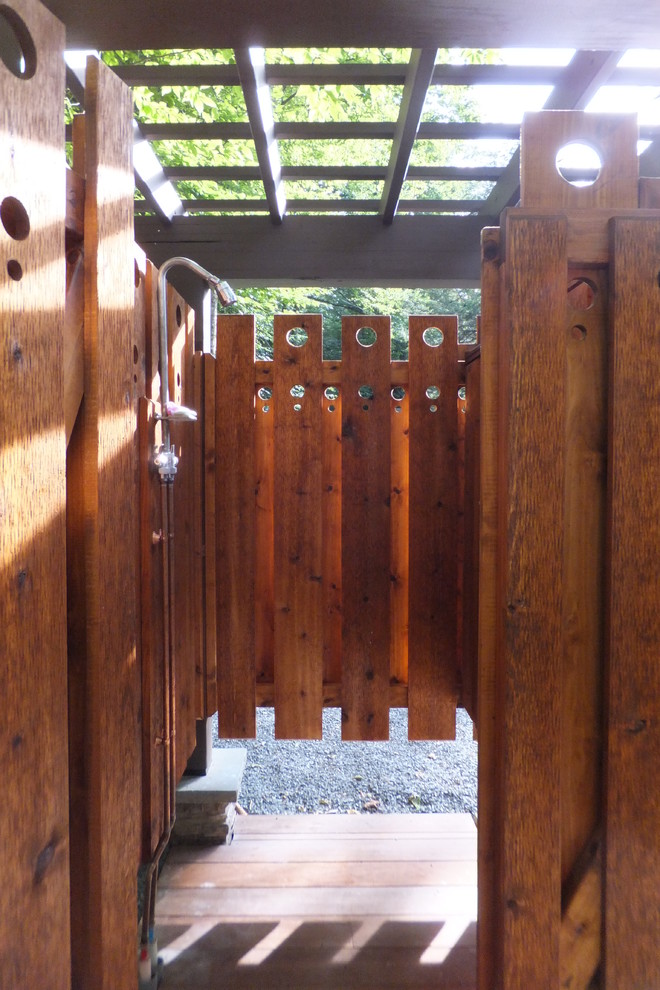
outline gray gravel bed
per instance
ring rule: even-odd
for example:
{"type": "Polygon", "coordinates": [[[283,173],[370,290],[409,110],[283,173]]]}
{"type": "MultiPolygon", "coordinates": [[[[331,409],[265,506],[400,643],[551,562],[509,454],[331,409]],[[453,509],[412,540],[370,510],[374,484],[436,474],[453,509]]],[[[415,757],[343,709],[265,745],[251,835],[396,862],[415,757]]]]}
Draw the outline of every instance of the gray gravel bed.
{"type": "Polygon", "coordinates": [[[247,761],[239,801],[248,814],[271,814],[385,812],[477,812],[477,744],[473,741],[472,722],[464,709],[457,712],[456,741],[447,742],[409,742],[407,738],[407,709],[392,709],[390,713],[390,740],[386,742],[341,742],[340,709],[325,709],[323,715],[323,741],[282,741],[274,739],[274,714],[272,709],[260,708],[257,712],[257,740],[218,740],[216,715],[213,725],[214,747],[246,747],[247,761]]]}

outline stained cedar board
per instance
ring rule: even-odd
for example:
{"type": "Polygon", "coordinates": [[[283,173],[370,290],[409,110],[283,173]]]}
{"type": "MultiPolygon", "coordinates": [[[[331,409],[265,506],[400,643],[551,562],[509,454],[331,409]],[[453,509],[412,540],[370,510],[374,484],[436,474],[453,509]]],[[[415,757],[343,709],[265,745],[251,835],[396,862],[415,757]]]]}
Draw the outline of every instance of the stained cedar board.
{"type": "Polygon", "coordinates": [[[3,754],[4,793],[0,817],[0,981],[12,985],[51,985],[56,990],[70,986],[69,914],[61,909],[69,900],[67,709],[67,632],[65,498],[65,451],[62,350],[65,311],[64,204],[65,175],[61,109],[64,90],[63,27],[45,8],[30,0],[19,0],[4,12],[16,12],[28,26],[37,50],[35,75],[30,79],[16,78],[0,63],[2,94],[0,121],[3,139],[0,155],[0,200],[3,204],[3,222],[0,226],[0,335],[3,357],[0,367],[0,630],[3,711],[0,720],[0,744],[3,754]],[[21,266],[22,277],[10,279],[7,266],[11,260],[21,266]],[[21,205],[14,210],[2,201],[12,197],[21,205]]]}
{"type": "Polygon", "coordinates": [[[506,315],[501,328],[503,339],[501,374],[506,376],[507,388],[502,390],[501,538],[505,540],[502,572],[498,576],[498,605],[504,620],[502,645],[504,670],[502,761],[502,842],[499,910],[503,913],[502,952],[503,986],[557,986],[561,885],[560,834],[560,726],[562,650],[562,542],[564,459],[566,264],[566,221],[561,219],[510,218],[507,228],[506,315]]]}
{"type": "Polygon", "coordinates": [[[466,396],[463,415],[465,420],[465,477],[463,502],[465,550],[463,568],[462,597],[462,702],[478,730],[478,674],[479,560],[480,537],[479,524],[480,500],[479,496],[480,440],[480,405],[481,365],[479,353],[466,364],[466,396]]]}
{"type": "MultiPolygon", "coordinates": [[[[172,423],[171,436],[179,457],[177,475],[173,486],[174,502],[173,554],[174,574],[174,653],[176,668],[176,747],[177,777],[181,777],[196,743],[195,672],[201,661],[202,646],[201,641],[202,629],[196,617],[195,586],[195,534],[194,529],[195,467],[194,430],[192,422],[172,423]]],[[[173,292],[168,301],[169,340],[171,357],[170,364],[174,380],[171,395],[175,402],[194,409],[192,361],[194,350],[195,327],[194,312],[177,293],[173,292]]]]}
{"type": "Polygon", "coordinates": [[[277,738],[320,738],[322,733],[322,698],[324,624],[323,620],[322,491],[322,333],[321,316],[277,316],[274,320],[273,402],[274,406],[274,635],[275,733],[277,738]],[[297,347],[288,333],[297,328],[305,332],[307,340],[297,347]],[[305,394],[296,397],[291,391],[302,385],[305,394]]]}
{"type": "Polygon", "coordinates": [[[567,880],[579,855],[594,831],[602,814],[602,673],[604,638],[604,567],[607,431],[607,349],[608,278],[606,269],[569,268],[569,288],[565,329],[566,369],[563,606],[564,657],[562,679],[561,746],[562,880],[567,880]]]}
{"type": "Polygon", "coordinates": [[[200,465],[203,506],[202,534],[203,574],[204,655],[205,717],[211,717],[218,709],[217,601],[216,502],[216,414],[215,410],[216,382],[216,359],[210,354],[204,352],[201,356],[201,383],[203,398],[203,421],[201,457],[200,465]]]}
{"type": "Polygon", "coordinates": [[[409,613],[409,720],[409,739],[451,739],[455,737],[455,715],[457,695],[457,528],[458,524],[457,405],[458,373],[456,356],[457,338],[457,317],[410,317],[409,369],[410,391],[410,493],[409,570],[410,590],[409,613]],[[434,340],[433,330],[440,330],[443,342],[435,347],[425,342],[425,335],[434,340]],[[426,395],[429,389],[440,390],[437,397],[426,395]]]}
{"type": "Polygon", "coordinates": [[[217,615],[216,637],[218,722],[221,735],[227,737],[254,737],[255,733],[255,608],[254,585],[255,558],[254,357],[254,316],[223,316],[219,319],[215,368],[215,544],[217,615]]]}
{"type": "Polygon", "coordinates": [[[86,812],[89,822],[89,847],[74,852],[87,858],[90,878],[84,914],[85,930],[76,932],[77,943],[84,955],[83,982],[107,988],[131,984],[135,977],[134,935],[135,873],[139,859],[139,817],[135,813],[135,800],[140,788],[139,683],[136,659],[136,582],[135,565],[137,488],[136,481],[136,411],[132,397],[134,312],[132,114],[131,92],[99,61],[90,57],[87,66],[86,104],[85,297],[85,395],[84,482],[86,607],[87,613],[86,660],[88,672],[86,760],[88,790],[86,812]]]}
{"type": "Polygon", "coordinates": [[[660,608],[657,573],[660,544],[657,504],[660,487],[660,350],[657,343],[660,320],[660,221],[614,220],[612,226],[612,293],[609,410],[610,420],[608,496],[609,500],[607,609],[609,622],[608,637],[605,882],[605,978],[607,986],[653,987],[660,985],[660,954],[658,950],[658,925],[660,917],[660,853],[658,771],[660,764],[660,608]]]}
{"type": "Polygon", "coordinates": [[[274,533],[273,510],[274,464],[273,454],[274,438],[274,423],[272,381],[272,373],[269,386],[256,381],[255,446],[256,536],[255,595],[255,635],[256,675],[258,683],[273,682],[274,670],[274,533]]]}
{"type": "Polygon", "coordinates": [[[390,678],[392,684],[408,685],[408,627],[409,605],[409,519],[410,503],[409,480],[409,440],[410,402],[408,383],[397,392],[394,386],[390,392],[390,434],[391,448],[390,495],[391,533],[390,632],[391,636],[390,657],[390,678]]]}
{"type": "Polygon", "coordinates": [[[390,317],[342,317],[342,599],[343,621],[342,656],[342,739],[347,740],[387,739],[389,735],[390,605],[390,543],[391,539],[390,492],[390,317]],[[363,347],[355,336],[363,326],[374,330],[378,338],[372,346],[363,347]],[[358,394],[362,385],[373,388],[373,399],[363,398],[358,394]]]}
{"type": "Polygon", "coordinates": [[[341,593],[341,479],[341,389],[335,398],[332,392],[327,397],[325,388],[322,403],[322,447],[323,469],[322,487],[323,541],[322,551],[323,555],[324,645],[323,680],[324,684],[341,681],[341,640],[342,636],[341,593]]]}
{"type": "Polygon", "coordinates": [[[498,830],[498,772],[500,768],[497,751],[499,740],[497,729],[501,708],[497,698],[497,634],[498,432],[499,359],[498,344],[500,317],[500,228],[485,228],[482,235],[480,343],[481,347],[480,430],[480,517],[478,667],[479,756],[478,767],[478,857],[479,923],[477,935],[477,990],[492,990],[492,974],[501,970],[499,959],[501,914],[499,910],[497,855],[500,838],[498,830]]]}

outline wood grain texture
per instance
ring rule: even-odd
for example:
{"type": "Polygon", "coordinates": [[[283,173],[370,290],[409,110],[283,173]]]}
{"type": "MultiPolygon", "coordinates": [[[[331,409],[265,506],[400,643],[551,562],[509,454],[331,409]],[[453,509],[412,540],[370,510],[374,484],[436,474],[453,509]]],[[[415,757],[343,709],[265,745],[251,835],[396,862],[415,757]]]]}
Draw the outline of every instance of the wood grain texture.
{"type": "Polygon", "coordinates": [[[342,607],[343,611],[342,672],[342,736],[344,740],[387,739],[389,734],[390,610],[390,541],[391,537],[390,448],[390,317],[342,317],[342,607]],[[373,346],[363,347],[355,337],[361,327],[371,327],[378,337],[373,346]],[[358,389],[368,385],[373,391],[373,398],[360,397],[358,389]]]}
{"type": "Polygon", "coordinates": [[[604,624],[604,604],[603,589],[606,497],[608,290],[606,270],[569,268],[566,326],[566,402],[564,436],[565,464],[564,503],[564,556],[562,586],[563,652],[561,734],[562,881],[567,881],[578,856],[600,821],[602,805],[602,715],[604,624]]]}
{"type": "Polygon", "coordinates": [[[161,509],[160,481],[153,464],[153,452],[162,442],[161,424],[156,420],[156,406],[145,397],[138,400],[139,527],[140,563],[140,637],[142,740],[142,862],[148,862],[155,851],[165,826],[164,814],[165,748],[162,744],[165,730],[164,713],[165,668],[166,664],[163,601],[163,531],[165,527],[161,509]]]}
{"type": "Polygon", "coordinates": [[[498,607],[503,615],[504,703],[501,760],[502,847],[499,909],[503,917],[502,946],[502,981],[504,986],[558,986],[558,966],[561,884],[560,835],[560,729],[562,650],[562,540],[564,461],[566,262],[566,223],[563,219],[510,218],[507,228],[506,311],[501,371],[505,377],[502,480],[504,487],[500,531],[504,540],[504,569],[499,576],[498,607]]]}
{"type": "Polygon", "coordinates": [[[492,990],[493,974],[501,971],[500,950],[499,871],[498,866],[499,842],[499,787],[501,763],[498,752],[502,708],[497,693],[500,682],[497,665],[498,633],[498,508],[499,504],[498,457],[499,422],[499,336],[501,301],[500,244],[500,228],[485,228],[482,235],[480,346],[480,518],[478,668],[478,714],[479,750],[478,773],[478,862],[479,916],[477,934],[477,990],[492,990]]]}
{"type": "Polygon", "coordinates": [[[255,609],[254,586],[255,559],[254,356],[254,316],[221,316],[218,321],[217,352],[215,364],[215,544],[217,612],[217,694],[219,731],[223,737],[255,737],[255,609]]]}
{"type": "Polygon", "coordinates": [[[480,395],[481,373],[480,355],[477,351],[466,365],[466,396],[464,408],[465,430],[465,482],[463,503],[465,552],[463,567],[462,598],[462,702],[478,730],[478,628],[479,606],[479,560],[480,538],[479,524],[480,504],[480,420],[481,399],[480,395]]]}
{"type": "Polygon", "coordinates": [[[203,572],[204,656],[205,707],[204,717],[211,717],[218,709],[218,630],[217,607],[217,546],[216,542],[217,524],[216,489],[216,359],[210,354],[201,354],[201,382],[203,398],[203,421],[201,460],[201,479],[203,506],[203,536],[202,549],[204,565],[203,572]]]}
{"type": "Polygon", "coordinates": [[[410,511],[409,466],[410,401],[408,381],[405,386],[394,386],[390,392],[390,440],[391,444],[390,495],[391,530],[390,595],[390,679],[392,684],[408,684],[409,596],[409,515],[410,511]]]}
{"type": "Polygon", "coordinates": [[[605,880],[605,986],[648,989],[660,984],[660,957],[657,934],[660,924],[660,844],[657,775],[660,764],[660,611],[658,600],[657,562],[660,550],[657,504],[660,481],[660,353],[657,334],[660,321],[660,221],[614,220],[612,226],[613,275],[612,280],[609,413],[610,417],[608,497],[609,501],[607,606],[608,610],[608,645],[605,880]]]}
{"type": "Polygon", "coordinates": [[[139,819],[134,809],[139,788],[139,676],[136,659],[136,581],[135,568],[137,484],[135,435],[136,411],[133,396],[134,275],[133,242],[132,102],[130,91],[101,63],[90,57],[87,68],[86,104],[85,297],[85,407],[83,449],[85,539],[86,659],[87,664],[85,757],[87,794],[84,812],[89,820],[88,846],[74,851],[88,863],[89,888],[79,893],[84,897],[83,930],[75,933],[80,953],[83,985],[95,981],[101,987],[135,985],[135,872],[139,858],[139,819]]]}
{"type": "MultiPolygon", "coordinates": [[[[215,434],[215,416],[208,424],[204,400],[203,363],[203,352],[195,352],[192,356],[191,368],[193,401],[198,417],[191,430],[193,467],[192,537],[195,559],[193,578],[194,589],[193,596],[195,621],[200,639],[200,650],[195,667],[194,688],[194,708],[197,720],[207,717],[209,688],[205,646],[206,636],[205,624],[206,620],[205,575],[206,554],[204,539],[204,460],[203,456],[204,444],[204,432],[207,427],[215,434]]],[[[213,707],[211,713],[216,710],[215,699],[215,665],[212,672],[213,707]]],[[[215,601],[213,612],[215,616],[215,601]]]]}
{"type": "Polygon", "coordinates": [[[255,638],[256,670],[257,682],[273,682],[274,670],[274,532],[273,505],[274,475],[274,423],[272,381],[272,372],[269,385],[265,385],[258,379],[256,384],[255,419],[256,533],[255,597],[256,623],[255,638]]]}
{"type": "Polygon", "coordinates": [[[526,207],[539,207],[588,209],[601,207],[638,208],[637,118],[635,114],[593,114],[572,110],[553,110],[525,114],[521,130],[521,206],[526,207]],[[557,152],[571,142],[583,142],[598,151],[602,166],[594,182],[586,186],[577,186],[560,176],[556,163],[557,152]]]}
{"type": "Polygon", "coordinates": [[[69,916],[61,907],[69,898],[69,831],[68,818],[65,458],[63,391],[63,341],[66,273],[64,255],[65,176],[61,110],[64,87],[62,52],[65,40],[62,25],[37,2],[21,0],[7,8],[21,18],[37,49],[36,73],[29,79],[15,78],[0,61],[0,205],[0,337],[3,359],[0,365],[0,674],[2,685],[0,740],[6,789],[0,813],[0,985],[25,988],[41,984],[63,990],[70,985],[69,916]],[[43,941],[35,942],[34,930],[43,931],[43,941]]]}
{"type": "Polygon", "coordinates": [[[562,914],[562,923],[560,933],[560,986],[576,990],[587,990],[601,961],[602,927],[602,854],[601,841],[597,838],[588,845],[585,861],[580,866],[580,874],[576,879],[562,914]]]}
{"type": "Polygon", "coordinates": [[[410,500],[411,508],[409,534],[410,569],[409,636],[409,709],[408,730],[410,739],[454,739],[458,673],[457,656],[457,527],[458,523],[457,406],[458,372],[456,356],[457,334],[457,317],[432,317],[410,317],[409,369],[410,387],[410,500]],[[432,328],[439,329],[444,336],[440,346],[428,345],[424,336],[432,328]]]}
{"type": "Polygon", "coordinates": [[[322,536],[324,619],[324,645],[323,678],[324,684],[341,681],[342,620],[341,607],[342,601],[341,578],[342,559],[341,550],[341,499],[342,487],[341,466],[342,462],[341,449],[342,396],[340,387],[336,398],[331,391],[328,396],[324,387],[322,403],[322,452],[323,464],[322,495],[323,531],[322,536]]]}
{"type": "Polygon", "coordinates": [[[321,448],[322,382],[322,328],[320,316],[275,316],[274,323],[274,559],[275,733],[277,738],[320,738],[322,731],[322,693],[324,626],[323,616],[322,495],[323,460],[321,448]],[[289,343],[288,332],[298,327],[305,331],[307,338],[302,347],[289,343]],[[304,394],[293,394],[302,388],[304,394]]]}
{"type": "MultiPolygon", "coordinates": [[[[195,470],[194,426],[191,422],[171,424],[171,438],[180,458],[173,488],[174,514],[173,524],[174,630],[173,641],[176,677],[176,704],[175,715],[177,779],[181,777],[196,743],[195,681],[197,668],[201,665],[203,629],[196,611],[195,590],[196,563],[194,522],[195,470]]],[[[195,403],[192,364],[195,339],[195,325],[194,312],[180,296],[168,285],[168,340],[170,351],[170,371],[172,378],[170,396],[175,402],[194,409],[195,403]]]]}

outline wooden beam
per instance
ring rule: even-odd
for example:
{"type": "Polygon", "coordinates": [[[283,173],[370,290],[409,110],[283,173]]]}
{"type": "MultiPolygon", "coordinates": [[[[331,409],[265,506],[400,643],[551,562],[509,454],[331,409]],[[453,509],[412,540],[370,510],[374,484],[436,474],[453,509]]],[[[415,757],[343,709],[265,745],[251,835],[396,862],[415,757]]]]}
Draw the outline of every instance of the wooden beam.
{"type": "MultiPolygon", "coordinates": [[[[279,140],[393,140],[396,129],[396,122],[368,121],[305,121],[279,122],[274,122],[274,135],[279,140]]],[[[252,138],[250,124],[244,121],[232,122],[172,122],[155,123],[140,121],[141,132],[151,140],[242,140],[252,138]]],[[[466,140],[491,139],[518,140],[520,132],[519,124],[503,123],[454,121],[450,122],[420,122],[417,133],[418,139],[433,140],[466,140]]],[[[647,136],[659,132],[660,128],[650,126],[643,129],[647,136]]]]}
{"type": "Polygon", "coordinates": [[[278,148],[274,131],[274,123],[270,91],[266,78],[264,52],[260,49],[252,48],[247,50],[237,48],[235,55],[253,139],[259,164],[260,176],[264,186],[266,199],[268,203],[271,220],[277,224],[282,222],[286,206],[286,199],[282,181],[282,172],[278,148]]]}
{"type": "Polygon", "coordinates": [[[437,54],[437,48],[426,48],[412,52],[406,80],[381,199],[380,216],[385,223],[391,223],[395,214],[402,187],[408,171],[410,159],[426,98],[437,54]]]}
{"type": "MultiPolygon", "coordinates": [[[[378,213],[380,206],[380,200],[356,199],[291,199],[287,201],[287,213],[378,213]]],[[[191,199],[183,201],[184,210],[190,213],[218,212],[235,213],[268,213],[268,206],[266,200],[250,199],[191,199]]],[[[483,200],[403,199],[398,204],[400,213],[476,213],[482,205],[483,200]]],[[[151,212],[145,204],[136,204],[136,213],[151,212]]]]}
{"type": "Polygon", "coordinates": [[[136,238],[156,266],[172,255],[181,253],[196,260],[212,271],[219,271],[231,281],[240,280],[249,285],[355,285],[478,286],[480,267],[479,240],[483,219],[479,217],[401,216],[388,228],[375,217],[361,216],[313,217],[295,216],[276,228],[266,217],[213,217],[175,218],[170,226],[149,217],[135,218],[136,238]]]}
{"type": "MultiPolygon", "coordinates": [[[[312,180],[383,180],[387,179],[388,169],[384,166],[328,166],[282,166],[281,177],[293,181],[312,180]]],[[[219,182],[237,180],[261,180],[261,173],[258,166],[178,166],[166,166],[164,170],[166,178],[174,180],[191,180],[219,182]]],[[[432,181],[437,180],[474,182],[479,181],[495,181],[502,175],[503,169],[495,166],[414,166],[409,168],[407,176],[408,180],[432,181]]]]}
{"type": "Polygon", "coordinates": [[[312,6],[302,0],[274,0],[265,7],[259,0],[248,0],[239,6],[227,0],[201,0],[192,18],[189,9],[167,0],[157,5],[145,4],[138,7],[130,0],[119,0],[112,5],[93,0],[82,9],[76,0],[48,0],[48,6],[67,26],[69,47],[97,47],[104,50],[184,47],[197,48],[206,46],[211,37],[225,47],[260,45],[266,47],[332,46],[421,47],[430,44],[450,47],[531,47],[535,46],[612,49],[620,46],[645,48],[660,28],[660,13],[655,0],[640,0],[633,17],[623,17],[618,0],[589,1],[576,10],[571,0],[561,0],[549,7],[531,6],[521,0],[429,0],[421,6],[417,0],[339,0],[330,7],[312,6]]]}

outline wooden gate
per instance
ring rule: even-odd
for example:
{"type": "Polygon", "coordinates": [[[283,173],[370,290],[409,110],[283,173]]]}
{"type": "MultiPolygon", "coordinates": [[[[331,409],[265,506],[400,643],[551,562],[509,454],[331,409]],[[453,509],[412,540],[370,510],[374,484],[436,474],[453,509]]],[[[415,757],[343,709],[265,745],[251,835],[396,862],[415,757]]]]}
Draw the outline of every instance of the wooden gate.
{"type": "Polygon", "coordinates": [[[341,706],[343,739],[388,739],[390,706],[409,706],[409,738],[454,738],[458,684],[459,406],[460,368],[456,316],[410,317],[409,362],[390,361],[390,317],[345,317],[342,322],[342,361],[323,361],[321,316],[280,315],[274,318],[274,361],[255,361],[255,324],[253,316],[219,317],[217,359],[197,354],[198,376],[214,383],[205,393],[205,423],[215,428],[215,589],[217,600],[217,706],[222,736],[247,738],[255,733],[255,705],[274,704],[277,738],[320,738],[323,706],[341,706]]]}

